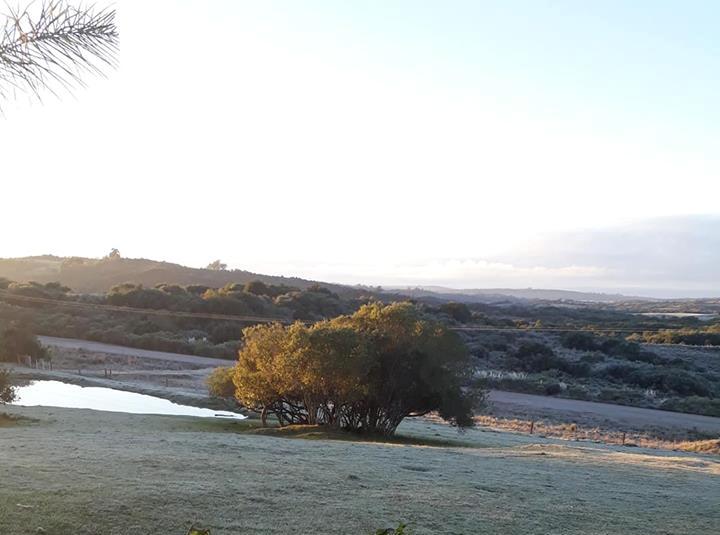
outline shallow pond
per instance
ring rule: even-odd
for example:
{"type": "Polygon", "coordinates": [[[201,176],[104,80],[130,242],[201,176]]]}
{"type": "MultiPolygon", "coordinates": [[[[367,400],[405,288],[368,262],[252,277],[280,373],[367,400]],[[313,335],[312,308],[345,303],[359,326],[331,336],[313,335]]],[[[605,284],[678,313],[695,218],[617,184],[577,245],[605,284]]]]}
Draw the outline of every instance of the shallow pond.
{"type": "Polygon", "coordinates": [[[165,399],[147,395],[101,387],[86,387],[55,381],[33,381],[29,385],[16,388],[17,398],[13,404],[20,406],[37,406],[90,409],[101,411],[107,411],[137,414],[178,415],[202,417],[219,417],[239,419],[245,419],[243,415],[227,411],[220,411],[177,404],[165,399]]]}

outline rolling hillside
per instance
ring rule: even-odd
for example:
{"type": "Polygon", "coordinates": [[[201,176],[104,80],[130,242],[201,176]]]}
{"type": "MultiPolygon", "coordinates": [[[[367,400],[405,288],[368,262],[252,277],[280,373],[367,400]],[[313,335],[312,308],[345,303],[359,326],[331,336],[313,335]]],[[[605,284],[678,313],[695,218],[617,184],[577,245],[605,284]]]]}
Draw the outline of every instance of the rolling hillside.
{"type": "MultiPolygon", "coordinates": [[[[192,268],[173,263],[144,259],[111,258],[98,259],[46,255],[23,258],[0,259],[0,276],[17,282],[59,282],[79,293],[105,293],[114,286],[128,282],[150,287],[163,283],[186,285],[202,285],[218,288],[230,283],[243,284],[253,280],[259,280],[267,284],[292,286],[304,290],[317,282],[300,278],[258,274],[243,270],[216,270],[192,268]]],[[[512,300],[570,301],[592,303],[611,303],[652,300],[615,294],[594,293],[547,289],[455,289],[433,286],[423,287],[394,287],[387,289],[390,294],[440,301],[456,301],[468,303],[490,303],[512,300]]],[[[322,285],[342,295],[353,294],[360,288],[373,292],[378,289],[374,287],[356,287],[322,282],[322,285]]]]}
{"type": "MultiPolygon", "coordinates": [[[[293,277],[283,277],[257,274],[242,270],[228,270],[220,271],[192,268],[170,263],[144,259],[94,259],[74,257],[68,258],[47,255],[43,256],[9,259],[0,259],[0,276],[14,281],[23,282],[35,281],[40,283],[59,282],[79,293],[105,293],[115,285],[130,282],[150,287],[163,283],[183,285],[204,285],[212,287],[222,287],[229,283],[244,283],[254,280],[259,280],[267,284],[286,285],[304,289],[316,282],[293,277]]],[[[323,284],[336,291],[349,290],[347,286],[323,284]]]]}

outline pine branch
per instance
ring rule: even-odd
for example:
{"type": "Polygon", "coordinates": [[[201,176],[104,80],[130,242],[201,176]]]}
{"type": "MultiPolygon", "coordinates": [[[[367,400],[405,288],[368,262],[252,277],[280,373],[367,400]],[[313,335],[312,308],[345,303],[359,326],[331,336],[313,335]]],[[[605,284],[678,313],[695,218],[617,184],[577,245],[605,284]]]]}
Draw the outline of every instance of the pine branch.
{"type": "Polygon", "coordinates": [[[3,101],[18,92],[30,92],[40,99],[42,90],[48,90],[55,95],[58,87],[69,91],[78,86],[84,86],[83,75],[90,74],[103,76],[105,68],[117,67],[118,34],[115,22],[115,10],[102,9],[97,11],[92,5],[71,6],[66,0],[45,0],[38,4],[32,4],[24,10],[10,8],[4,25],[0,24],[0,97],[3,101]]]}

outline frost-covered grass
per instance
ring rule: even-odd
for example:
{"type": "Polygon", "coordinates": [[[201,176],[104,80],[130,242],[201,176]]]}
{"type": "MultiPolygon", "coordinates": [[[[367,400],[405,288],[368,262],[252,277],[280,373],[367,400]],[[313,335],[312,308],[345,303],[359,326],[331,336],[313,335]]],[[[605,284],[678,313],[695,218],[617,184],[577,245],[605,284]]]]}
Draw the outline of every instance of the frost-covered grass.
{"type": "Polygon", "coordinates": [[[720,523],[720,461],[711,456],[573,443],[507,433],[475,430],[459,435],[447,426],[420,421],[402,425],[400,441],[388,443],[328,439],[317,429],[259,433],[252,422],[229,422],[180,417],[142,416],[80,410],[9,407],[7,411],[36,421],[0,429],[0,533],[35,534],[39,527],[52,534],[184,534],[191,524],[210,527],[213,534],[365,534],[406,521],[415,534],[683,534],[712,533],[720,523]]]}

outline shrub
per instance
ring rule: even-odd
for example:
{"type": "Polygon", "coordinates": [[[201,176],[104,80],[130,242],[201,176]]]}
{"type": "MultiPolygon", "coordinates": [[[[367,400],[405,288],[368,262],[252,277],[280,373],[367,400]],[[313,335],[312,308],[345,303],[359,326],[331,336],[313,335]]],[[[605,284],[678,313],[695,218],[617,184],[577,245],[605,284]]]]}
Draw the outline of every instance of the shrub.
{"type": "Polygon", "coordinates": [[[583,355],[580,359],[581,362],[585,362],[591,365],[599,363],[605,361],[606,357],[601,353],[597,353],[587,354],[589,355],[583,355]]]}
{"type": "Polygon", "coordinates": [[[551,383],[546,386],[545,389],[545,394],[548,395],[552,396],[560,394],[562,392],[562,388],[560,384],[556,382],[555,383],[551,383]]]}
{"type": "Polygon", "coordinates": [[[600,344],[600,350],[608,355],[620,357],[629,359],[640,355],[641,347],[638,343],[629,342],[625,340],[617,338],[611,338],[604,341],[600,344]]]}
{"type": "Polygon", "coordinates": [[[469,323],[472,319],[472,314],[469,308],[463,303],[450,302],[444,304],[439,307],[439,310],[449,316],[454,320],[460,323],[469,323]]]}
{"type": "Polygon", "coordinates": [[[215,397],[227,399],[235,397],[235,386],[233,380],[234,369],[231,367],[219,367],[212,372],[206,381],[210,394],[215,397]]]}
{"type": "Polygon", "coordinates": [[[551,348],[541,343],[531,342],[533,343],[525,343],[521,344],[515,353],[514,356],[520,369],[533,373],[537,373],[558,368],[560,361],[551,348]]]}
{"type": "Polygon", "coordinates": [[[665,362],[665,360],[656,354],[650,351],[644,350],[640,350],[638,353],[632,352],[624,356],[628,360],[634,362],[641,362],[653,364],[660,364],[665,362]]]}
{"type": "Polygon", "coordinates": [[[591,366],[586,362],[577,362],[569,361],[562,359],[558,359],[557,365],[557,369],[573,377],[586,377],[590,375],[591,371],[591,366]]]}
{"type": "Polygon", "coordinates": [[[560,340],[562,345],[566,348],[587,351],[594,351],[598,349],[599,345],[595,336],[589,333],[579,332],[569,332],[562,335],[560,340]]]}
{"type": "Polygon", "coordinates": [[[536,342],[526,343],[521,344],[515,354],[516,357],[522,359],[531,356],[544,356],[551,357],[555,355],[554,351],[548,346],[544,344],[536,342]]]}
{"type": "Polygon", "coordinates": [[[630,375],[637,370],[637,367],[629,364],[611,364],[598,371],[597,376],[604,377],[614,380],[618,380],[626,382],[630,375]]]}
{"type": "Polygon", "coordinates": [[[600,390],[598,396],[598,400],[608,402],[620,404],[638,404],[643,401],[643,397],[640,393],[629,390],[610,388],[600,390]]]}
{"type": "Polygon", "coordinates": [[[695,395],[699,396],[706,397],[711,393],[709,386],[703,380],[688,372],[677,370],[641,369],[637,369],[626,377],[626,382],[640,386],[644,388],[651,388],[666,392],[673,392],[683,396],[695,395]]]}
{"type": "Polygon", "coordinates": [[[29,356],[35,359],[45,359],[49,358],[49,352],[40,343],[30,330],[23,326],[12,324],[4,330],[0,336],[0,361],[11,362],[16,361],[22,357],[29,356]]]}
{"type": "Polygon", "coordinates": [[[11,383],[10,371],[4,369],[0,369],[0,404],[12,403],[15,399],[15,391],[11,383]]]}

